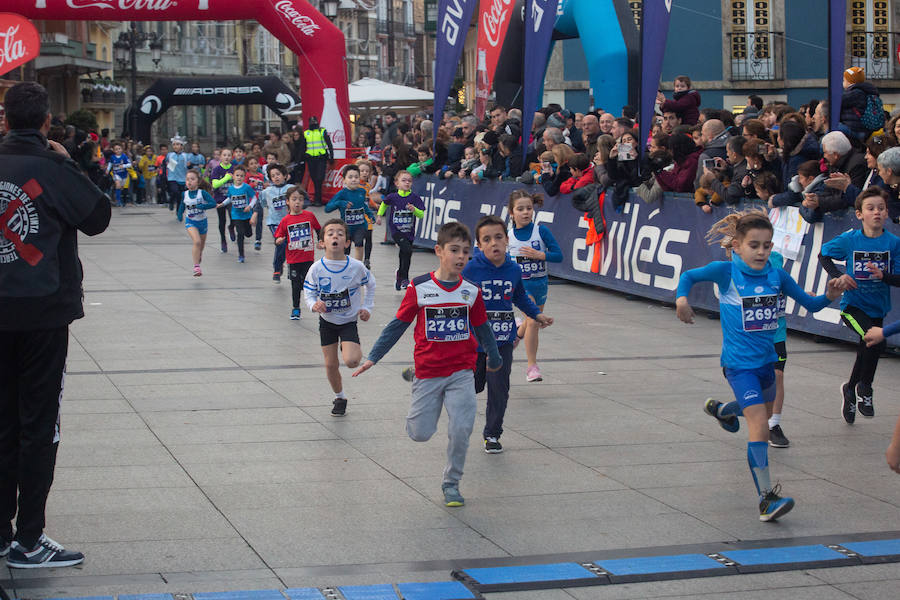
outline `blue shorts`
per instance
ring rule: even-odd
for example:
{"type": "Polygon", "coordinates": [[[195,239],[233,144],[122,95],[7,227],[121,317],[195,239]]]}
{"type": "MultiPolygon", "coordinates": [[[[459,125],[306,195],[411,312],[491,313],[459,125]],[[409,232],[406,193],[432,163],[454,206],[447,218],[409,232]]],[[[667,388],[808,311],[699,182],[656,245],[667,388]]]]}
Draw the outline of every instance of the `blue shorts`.
{"type": "Polygon", "coordinates": [[[186,229],[193,227],[197,229],[200,235],[206,235],[208,231],[208,220],[205,219],[197,221],[185,218],[185,225],[186,229]]]}
{"type": "Polygon", "coordinates": [[[732,388],[735,397],[742,409],[753,405],[773,402],[775,397],[775,374],[773,364],[753,369],[736,369],[725,367],[724,372],[725,376],[732,388]]]}
{"type": "Polygon", "coordinates": [[[526,292],[538,307],[544,306],[546,302],[548,294],[548,277],[544,276],[530,279],[523,279],[522,281],[526,292]]]}

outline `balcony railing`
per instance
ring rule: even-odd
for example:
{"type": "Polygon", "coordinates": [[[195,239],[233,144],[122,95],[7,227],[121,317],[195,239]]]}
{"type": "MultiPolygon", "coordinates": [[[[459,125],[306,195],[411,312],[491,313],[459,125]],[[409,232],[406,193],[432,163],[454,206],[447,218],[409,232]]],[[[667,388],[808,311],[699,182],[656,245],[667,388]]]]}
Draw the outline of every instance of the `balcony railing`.
{"type": "Polygon", "coordinates": [[[380,35],[385,35],[404,36],[410,38],[415,38],[415,28],[414,24],[396,20],[392,22],[382,19],[378,19],[376,22],[376,33],[380,35]]]}
{"type": "Polygon", "coordinates": [[[848,32],[847,53],[850,66],[860,67],[865,71],[866,79],[875,80],[895,79],[899,76],[893,50],[897,48],[898,40],[896,32],[870,32],[848,32]]]}
{"type": "Polygon", "coordinates": [[[730,50],[731,81],[760,81],[779,80],[784,78],[784,32],[759,31],[761,32],[733,32],[727,34],[729,52],[730,50]]]}

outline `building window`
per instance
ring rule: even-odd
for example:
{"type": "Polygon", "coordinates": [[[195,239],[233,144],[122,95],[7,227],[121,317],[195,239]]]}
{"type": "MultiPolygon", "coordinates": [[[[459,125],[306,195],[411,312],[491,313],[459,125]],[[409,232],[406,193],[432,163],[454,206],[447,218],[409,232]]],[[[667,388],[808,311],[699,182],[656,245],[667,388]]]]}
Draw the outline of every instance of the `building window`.
{"type": "Polygon", "coordinates": [[[781,34],[772,32],[770,4],[769,0],[731,0],[731,30],[729,42],[732,72],[731,80],[771,80],[780,78],[777,68],[780,64],[775,60],[776,50],[776,42],[780,41],[781,34]]]}
{"type": "Polygon", "coordinates": [[[634,22],[637,27],[640,28],[642,12],[642,0],[629,0],[629,6],[632,12],[634,22]]]}
{"type": "Polygon", "coordinates": [[[848,46],[850,58],[850,66],[857,66],[863,68],[868,79],[882,79],[893,78],[894,71],[890,25],[890,9],[888,0],[851,0],[849,8],[849,18],[850,28],[848,46]]]}

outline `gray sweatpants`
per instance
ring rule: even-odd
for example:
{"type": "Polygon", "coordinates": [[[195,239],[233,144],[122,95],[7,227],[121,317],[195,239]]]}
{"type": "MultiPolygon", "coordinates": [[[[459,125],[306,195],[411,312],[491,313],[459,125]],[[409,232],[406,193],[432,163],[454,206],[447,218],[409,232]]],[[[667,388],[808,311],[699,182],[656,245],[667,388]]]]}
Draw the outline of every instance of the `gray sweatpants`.
{"type": "Polygon", "coordinates": [[[410,439],[419,442],[428,441],[436,431],[442,407],[446,407],[449,421],[448,430],[447,464],[443,473],[443,484],[457,484],[462,476],[470,437],[473,429],[476,412],[476,400],[473,370],[462,370],[445,377],[421,379],[415,378],[412,384],[412,398],[406,428],[410,439]]]}

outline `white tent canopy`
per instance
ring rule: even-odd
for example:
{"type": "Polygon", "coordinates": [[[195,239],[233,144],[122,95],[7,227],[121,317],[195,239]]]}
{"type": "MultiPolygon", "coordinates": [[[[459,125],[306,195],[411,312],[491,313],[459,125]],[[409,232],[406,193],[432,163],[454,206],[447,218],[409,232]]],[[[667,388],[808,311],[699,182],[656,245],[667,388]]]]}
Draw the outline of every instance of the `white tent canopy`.
{"type": "Polygon", "coordinates": [[[351,108],[371,110],[390,110],[403,111],[418,110],[433,106],[433,92],[426,91],[415,88],[389,83],[372,78],[363,78],[349,84],[349,99],[351,108]]]}

